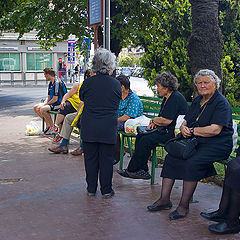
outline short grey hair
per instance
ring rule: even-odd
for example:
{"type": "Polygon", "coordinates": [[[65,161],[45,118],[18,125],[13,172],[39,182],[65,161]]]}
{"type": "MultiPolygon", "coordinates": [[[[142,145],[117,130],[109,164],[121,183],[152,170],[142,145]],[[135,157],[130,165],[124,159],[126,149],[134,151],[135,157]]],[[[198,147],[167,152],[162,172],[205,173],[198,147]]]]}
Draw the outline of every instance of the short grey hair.
{"type": "Polygon", "coordinates": [[[156,76],[155,82],[160,84],[162,87],[166,87],[167,88],[171,91],[174,91],[178,89],[179,83],[178,85],[178,80],[175,76],[168,72],[162,72],[162,73],[156,76]]]}
{"type": "Polygon", "coordinates": [[[99,48],[95,53],[92,62],[92,70],[94,73],[109,74],[110,70],[114,71],[116,67],[116,56],[112,52],[108,50],[103,48],[99,48]]]}
{"type": "Polygon", "coordinates": [[[203,69],[201,70],[195,75],[194,80],[195,85],[197,85],[197,81],[198,77],[203,76],[208,76],[213,83],[216,83],[217,90],[220,87],[221,79],[216,75],[214,71],[207,69],[203,69]]]}

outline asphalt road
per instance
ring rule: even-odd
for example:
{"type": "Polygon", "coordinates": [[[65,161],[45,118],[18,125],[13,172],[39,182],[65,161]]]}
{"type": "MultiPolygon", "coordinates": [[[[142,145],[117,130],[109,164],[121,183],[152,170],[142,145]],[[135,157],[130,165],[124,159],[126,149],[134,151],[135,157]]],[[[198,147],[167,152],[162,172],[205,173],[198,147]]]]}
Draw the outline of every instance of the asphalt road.
{"type": "MultiPolygon", "coordinates": [[[[4,87],[0,88],[0,114],[20,115],[29,115],[33,114],[32,108],[34,104],[40,102],[41,100],[46,98],[47,94],[47,86],[42,87],[4,87]]],[[[147,85],[149,83],[145,79],[141,78],[131,77],[130,79],[131,85],[131,89],[139,95],[152,96],[154,95],[147,85]]],[[[73,85],[68,85],[69,88],[73,85]]]]}

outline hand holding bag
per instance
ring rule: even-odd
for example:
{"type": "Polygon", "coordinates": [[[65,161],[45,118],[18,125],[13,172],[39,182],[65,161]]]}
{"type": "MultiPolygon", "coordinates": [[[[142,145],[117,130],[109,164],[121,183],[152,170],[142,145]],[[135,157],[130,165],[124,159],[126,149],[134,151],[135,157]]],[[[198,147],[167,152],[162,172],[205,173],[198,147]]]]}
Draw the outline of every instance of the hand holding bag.
{"type": "Polygon", "coordinates": [[[175,138],[169,140],[169,141],[165,143],[165,149],[168,153],[174,157],[182,159],[187,159],[193,155],[196,151],[196,146],[198,145],[198,141],[196,137],[190,138],[184,138],[180,132],[175,138]]]}

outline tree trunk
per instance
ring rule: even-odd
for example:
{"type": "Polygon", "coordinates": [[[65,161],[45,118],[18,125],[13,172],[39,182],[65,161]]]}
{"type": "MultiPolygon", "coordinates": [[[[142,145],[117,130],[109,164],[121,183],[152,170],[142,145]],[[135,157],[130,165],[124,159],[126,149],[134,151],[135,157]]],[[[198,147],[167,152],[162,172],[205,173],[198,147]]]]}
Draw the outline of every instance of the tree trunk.
{"type": "Polygon", "coordinates": [[[221,80],[221,63],[223,42],[222,40],[221,31],[218,22],[218,12],[219,0],[190,0],[192,12],[192,33],[187,46],[188,53],[190,60],[191,69],[191,73],[193,77],[200,69],[209,69],[214,71],[219,77],[221,80]]]}

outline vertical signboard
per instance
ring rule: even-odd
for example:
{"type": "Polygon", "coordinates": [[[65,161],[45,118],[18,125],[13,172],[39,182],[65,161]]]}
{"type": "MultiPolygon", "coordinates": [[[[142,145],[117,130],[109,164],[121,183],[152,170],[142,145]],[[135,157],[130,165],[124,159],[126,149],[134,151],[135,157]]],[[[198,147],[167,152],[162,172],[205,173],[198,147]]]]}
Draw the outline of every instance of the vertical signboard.
{"type": "Polygon", "coordinates": [[[68,63],[73,64],[75,63],[75,40],[68,40],[68,63]]]}
{"type": "Polygon", "coordinates": [[[91,27],[95,25],[102,25],[103,23],[103,0],[88,0],[88,25],[91,27]]]}
{"type": "Polygon", "coordinates": [[[93,28],[94,30],[94,49],[96,50],[98,47],[98,38],[97,40],[98,32],[98,26],[103,24],[103,0],[88,0],[88,26],[93,28]]]}

